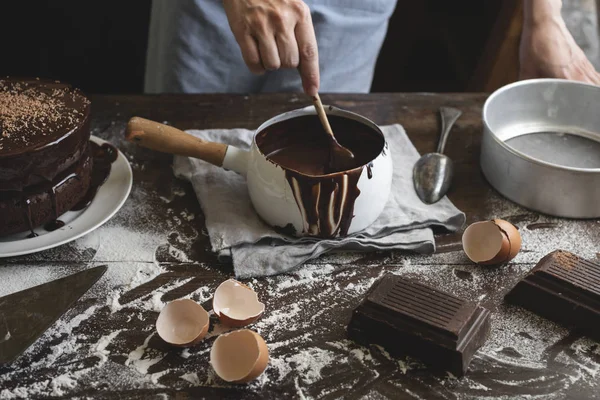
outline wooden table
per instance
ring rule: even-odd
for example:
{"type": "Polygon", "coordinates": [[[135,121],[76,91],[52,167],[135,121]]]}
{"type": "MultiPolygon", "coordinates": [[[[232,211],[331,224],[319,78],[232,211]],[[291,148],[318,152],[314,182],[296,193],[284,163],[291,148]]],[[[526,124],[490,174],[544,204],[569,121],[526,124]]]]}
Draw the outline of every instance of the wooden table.
{"type": "Polygon", "coordinates": [[[271,364],[261,377],[247,386],[230,386],[216,378],[207,359],[211,343],[223,329],[214,319],[207,340],[187,350],[169,348],[154,332],[154,322],[164,302],[186,296],[210,306],[210,296],[219,283],[234,275],[230,264],[220,263],[211,251],[200,208],[190,183],[173,178],[170,156],[135,147],[122,139],[126,121],[134,114],[184,128],[253,128],[277,113],[309,105],[306,98],[293,94],[231,95],[93,96],[93,134],[113,142],[130,160],[134,175],[133,191],[123,209],[105,225],[73,243],[35,254],[3,260],[0,270],[1,295],[96,265],[107,264],[110,272],[17,361],[0,369],[0,398],[42,398],[56,396],[84,398],[247,398],[360,398],[371,399],[396,398],[448,399],[484,398],[598,398],[600,386],[600,349],[596,342],[503,302],[501,297],[546,253],[560,247],[590,258],[600,258],[600,222],[556,219],[528,211],[500,197],[485,181],[478,166],[483,94],[423,94],[323,95],[323,102],[360,113],[380,124],[401,123],[420,153],[434,150],[439,131],[438,108],[446,104],[464,110],[449,140],[446,153],[456,162],[456,178],[449,197],[468,217],[468,223],[497,216],[517,224],[523,237],[523,251],[508,265],[493,268],[473,266],[462,253],[459,234],[436,233],[437,253],[426,256],[407,253],[329,254],[288,275],[247,280],[268,308],[263,318],[250,327],[260,333],[270,346],[271,364]],[[387,271],[409,276],[481,303],[494,313],[492,334],[472,362],[468,375],[461,379],[432,371],[413,359],[390,357],[380,346],[362,347],[347,339],[345,329],[352,311],[373,281],[387,271]]]}

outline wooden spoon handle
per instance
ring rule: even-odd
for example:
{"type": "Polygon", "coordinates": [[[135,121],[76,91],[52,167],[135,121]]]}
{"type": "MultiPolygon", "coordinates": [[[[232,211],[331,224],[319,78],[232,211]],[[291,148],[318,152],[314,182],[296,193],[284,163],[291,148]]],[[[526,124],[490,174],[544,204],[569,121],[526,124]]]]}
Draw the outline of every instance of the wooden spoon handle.
{"type": "Polygon", "coordinates": [[[327,117],[320,98],[318,94],[318,92],[313,98],[313,102],[317,111],[317,113],[324,128],[327,134],[329,134],[337,144],[337,141],[333,133],[327,117]]]}
{"type": "Polygon", "coordinates": [[[191,135],[176,128],[150,120],[138,117],[132,117],[128,123],[126,133],[126,139],[141,146],[157,151],[201,159],[217,166],[222,166],[226,151],[228,146],[225,144],[206,141],[191,135]]]}

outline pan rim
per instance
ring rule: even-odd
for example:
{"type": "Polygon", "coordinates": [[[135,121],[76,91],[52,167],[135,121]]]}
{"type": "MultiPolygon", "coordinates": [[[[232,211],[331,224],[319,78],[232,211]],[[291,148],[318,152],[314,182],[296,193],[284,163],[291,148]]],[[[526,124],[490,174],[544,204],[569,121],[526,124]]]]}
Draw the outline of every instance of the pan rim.
{"type": "Polygon", "coordinates": [[[385,153],[389,146],[386,138],[378,124],[363,115],[331,105],[322,104],[327,114],[353,120],[366,126],[381,137],[383,141],[382,147],[378,154],[366,163],[358,166],[352,169],[324,174],[320,174],[310,175],[291,168],[284,167],[270,160],[258,145],[256,139],[258,134],[271,125],[288,120],[310,115],[317,115],[317,111],[312,105],[279,114],[263,122],[254,132],[252,141],[252,145],[261,156],[266,160],[285,170],[291,171],[301,176],[314,179],[324,179],[354,172],[358,172],[385,155],[385,153]]]}
{"type": "Polygon", "coordinates": [[[494,140],[505,150],[520,158],[529,162],[537,164],[544,167],[583,174],[600,174],[600,168],[588,168],[572,167],[545,161],[535,158],[515,149],[499,138],[494,130],[489,126],[488,122],[492,101],[503,93],[508,91],[516,87],[534,85],[540,83],[555,83],[561,85],[567,85],[589,87],[599,91],[600,98],[600,86],[590,84],[583,82],[557,78],[537,78],[535,79],[528,79],[514,82],[506,85],[494,91],[487,97],[482,110],[482,120],[484,125],[485,131],[489,132],[489,136],[494,140]]]}

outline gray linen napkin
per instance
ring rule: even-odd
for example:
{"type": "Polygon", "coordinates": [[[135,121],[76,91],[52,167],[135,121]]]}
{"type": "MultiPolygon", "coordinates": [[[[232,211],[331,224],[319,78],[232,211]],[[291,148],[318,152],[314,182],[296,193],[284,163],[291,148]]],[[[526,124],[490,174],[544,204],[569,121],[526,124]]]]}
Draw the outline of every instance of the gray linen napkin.
{"type": "MultiPolygon", "coordinates": [[[[277,233],[260,219],[254,210],[248,193],[245,179],[237,174],[196,159],[180,156],[175,156],[173,167],[175,176],[191,181],[206,218],[206,226],[213,251],[219,254],[220,260],[232,259],[236,277],[245,278],[279,274],[300,266],[307,261],[334,250],[347,251],[411,250],[420,253],[432,253],[436,250],[433,233],[430,227],[434,225],[441,226],[451,231],[459,230],[465,222],[465,214],[456,208],[447,197],[432,205],[423,204],[415,193],[412,180],[412,168],[419,155],[401,125],[395,124],[381,127],[389,146],[394,168],[390,197],[384,210],[377,220],[365,230],[346,238],[329,240],[310,238],[294,238],[277,233]]],[[[190,130],[189,133],[207,140],[225,143],[244,149],[249,149],[254,131],[243,129],[216,129],[212,130],[190,130]]]]}

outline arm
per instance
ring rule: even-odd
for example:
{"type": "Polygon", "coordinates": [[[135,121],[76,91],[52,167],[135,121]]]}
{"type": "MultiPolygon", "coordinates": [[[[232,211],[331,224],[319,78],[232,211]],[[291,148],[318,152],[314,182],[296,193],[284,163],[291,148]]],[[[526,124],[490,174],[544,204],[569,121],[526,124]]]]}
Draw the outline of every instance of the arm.
{"type": "Polygon", "coordinates": [[[570,33],[561,15],[562,0],[524,0],[523,27],[520,48],[520,79],[543,78],[561,78],[582,81],[594,84],[600,84],[600,76],[589,61],[570,33]]]}
{"type": "Polygon", "coordinates": [[[316,39],[309,8],[302,0],[223,0],[225,11],[232,31],[240,47],[244,60],[248,67],[253,73],[261,74],[268,70],[275,70],[281,68],[299,68],[304,90],[308,95],[313,96],[317,94],[319,87],[319,74],[318,55],[316,39]]]}

